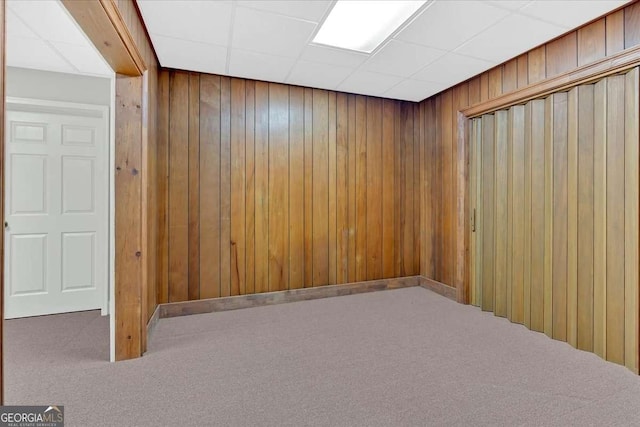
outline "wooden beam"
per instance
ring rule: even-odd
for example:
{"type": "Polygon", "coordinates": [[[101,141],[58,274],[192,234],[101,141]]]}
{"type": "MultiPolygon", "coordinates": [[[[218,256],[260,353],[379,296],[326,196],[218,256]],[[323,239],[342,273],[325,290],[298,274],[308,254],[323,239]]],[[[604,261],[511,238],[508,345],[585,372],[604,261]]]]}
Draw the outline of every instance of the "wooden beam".
{"type": "Polygon", "coordinates": [[[348,295],[417,286],[421,284],[422,277],[418,276],[412,276],[403,278],[383,279],[339,285],[320,286],[313,288],[303,288],[265,293],[198,300],[163,304],[159,305],[159,318],[167,318],[188,315],[209,313],[285,303],[348,295]]]}
{"type": "Polygon", "coordinates": [[[524,87],[512,92],[472,106],[461,111],[466,117],[471,118],[486,114],[534,99],[543,97],[555,92],[562,91],[578,85],[592,82],[630,69],[640,64],[640,44],[638,46],[625,50],[592,63],[575,69],[551,78],[524,87]]]}
{"type": "Polygon", "coordinates": [[[69,0],[62,0],[63,4],[114,71],[127,76],[141,76],[147,67],[134,40],[125,23],[114,0],[85,1],[69,0]]]}
{"type": "Polygon", "coordinates": [[[116,148],[115,195],[116,199],[115,224],[116,231],[115,266],[115,314],[116,328],[115,335],[116,361],[140,357],[144,349],[144,341],[142,335],[142,303],[143,295],[142,257],[148,255],[142,253],[142,179],[142,146],[143,142],[142,115],[143,77],[129,77],[118,74],[116,80],[116,107],[115,111],[116,125],[115,134],[116,148]]]}

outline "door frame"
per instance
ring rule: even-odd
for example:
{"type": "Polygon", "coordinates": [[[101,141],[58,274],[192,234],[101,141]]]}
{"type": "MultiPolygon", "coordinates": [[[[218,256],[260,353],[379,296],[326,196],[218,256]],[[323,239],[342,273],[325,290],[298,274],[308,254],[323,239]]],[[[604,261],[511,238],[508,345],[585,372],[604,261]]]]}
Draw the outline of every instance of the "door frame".
{"type": "MultiPolygon", "coordinates": [[[[101,315],[105,316],[112,312],[110,308],[110,303],[113,296],[113,292],[115,269],[114,257],[112,255],[114,241],[115,227],[115,223],[113,215],[115,211],[115,201],[113,189],[114,169],[114,161],[113,157],[114,151],[113,127],[115,123],[113,121],[111,112],[113,107],[109,106],[61,101],[55,101],[32,98],[14,97],[5,97],[5,112],[13,111],[9,108],[10,104],[28,105],[35,107],[34,112],[39,112],[37,107],[47,107],[53,109],[66,109],[84,111],[96,111],[100,113],[102,117],[103,125],[106,131],[106,136],[105,141],[108,145],[107,154],[107,172],[108,172],[106,193],[107,197],[107,275],[102,297],[101,310],[101,315]]],[[[5,192],[3,190],[3,202],[2,206],[6,206],[5,192]]],[[[115,94],[111,94],[110,104],[114,103],[115,94]]],[[[4,144],[3,150],[7,149],[6,143],[4,144]]],[[[4,151],[2,156],[6,156],[6,151],[4,151]]],[[[110,339],[110,349],[113,343],[110,339]]],[[[6,169],[2,172],[6,174],[6,169]]],[[[6,246],[4,251],[6,254],[6,246]]]]}

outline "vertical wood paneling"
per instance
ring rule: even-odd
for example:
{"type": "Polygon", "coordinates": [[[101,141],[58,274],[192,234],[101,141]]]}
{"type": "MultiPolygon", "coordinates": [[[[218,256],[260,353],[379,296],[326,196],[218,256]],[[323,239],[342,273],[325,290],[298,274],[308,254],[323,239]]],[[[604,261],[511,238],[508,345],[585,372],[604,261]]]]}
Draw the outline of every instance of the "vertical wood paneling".
{"type": "Polygon", "coordinates": [[[337,171],[336,183],[337,199],[336,203],[337,235],[337,275],[336,279],[338,284],[348,283],[349,226],[348,216],[349,210],[349,194],[348,190],[349,182],[349,144],[348,95],[343,93],[338,93],[336,101],[337,127],[336,143],[337,147],[336,157],[337,171]]]}
{"type": "Polygon", "coordinates": [[[444,179],[439,183],[441,188],[440,209],[440,214],[438,227],[443,233],[443,237],[439,241],[439,247],[438,249],[440,254],[438,270],[440,274],[435,279],[441,282],[453,284],[453,275],[454,267],[450,260],[453,259],[454,225],[454,221],[455,215],[453,209],[455,196],[455,182],[453,174],[453,147],[454,143],[453,134],[453,106],[452,91],[448,91],[443,94],[442,98],[440,120],[440,135],[442,143],[440,147],[438,159],[441,164],[441,175],[444,179]]]}
{"type": "Polygon", "coordinates": [[[306,88],[304,90],[304,249],[304,267],[305,271],[304,276],[304,286],[309,287],[313,286],[313,251],[314,247],[313,242],[313,170],[314,166],[313,147],[313,124],[314,120],[313,113],[313,90],[306,88]]]}
{"type": "Polygon", "coordinates": [[[356,152],[355,161],[356,176],[355,195],[355,215],[356,219],[355,228],[355,244],[356,248],[355,257],[355,281],[361,281],[366,280],[366,251],[367,247],[366,222],[366,200],[368,192],[366,162],[367,155],[366,148],[366,97],[357,95],[355,99],[355,148],[356,152]]]}
{"type": "Polygon", "coordinates": [[[357,212],[356,195],[356,180],[357,182],[356,168],[356,95],[347,94],[348,120],[348,160],[347,164],[348,174],[347,199],[348,209],[348,259],[347,263],[348,279],[349,282],[356,281],[356,230],[357,226],[356,219],[357,212]]]}
{"type": "Polygon", "coordinates": [[[304,175],[304,89],[297,87],[289,87],[289,219],[290,223],[289,248],[290,263],[289,268],[289,289],[303,288],[305,283],[304,270],[304,187],[305,180],[304,175]]]}
{"type": "MultiPolygon", "coordinates": [[[[289,289],[289,255],[288,251],[289,237],[289,211],[288,207],[289,197],[289,89],[286,85],[274,84],[269,84],[269,171],[268,175],[269,221],[268,243],[269,281],[268,291],[277,291],[289,289]]],[[[327,186],[325,177],[323,193],[318,193],[326,197],[326,190],[327,186]]],[[[321,223],[314,215],[314,235],[316,231],[315,225],[321,223]]],[[[314,199],[314,209],[321,210],[321,206],[316,205],[319,201],[314,199]]],[[[320,164],[314,162],[314,171],[321,169],[320,164]]],[[[314,149],[322,146],[314,139],[314,149]]],[[[320,253],[319,249],[314,247],[314,253],[320,253]]],[[[323,156],[326,160],[326,148],[323,156]]],[[[314,151],[314,157],[318,154],[314,151]]]]}
{"type": "Polygon", "coordinates": [[[221,77],[221,153],[220,174],[221,214],[220,212],[221,224],[221,247],[220,282],[221,296],[231,296],[231,199],[231,99],[231,79],[227,77],[221,77]]]}
{"type": "Polygon", "coordinates": [[[601,80],[595,84],[594,89],[594,236],[594,262],[593,266],[594,276],[594,291],[593,295],[594,301],[593,352],[603,358],[607,358],[606,332],[606,320],[607,294],[606,290],[607,272],[607,179],[607,80],[601,80]]]}
{"type": "Polygon", "coordinates": [[[195,73],[189,73],[188,132],[188,200],[189,204],[188,217],[188,269],[189,273],[188,292],[188,299],[191,300],[199,299],[200,293],[200,274],[199,270],[200,232],[199,225],[200,221],[199,216],[200,210],[199,206],[200,194],[200,189],[199,185],[200,177],[199,165],[200,151],[200,142],[199,138],[200,130],[199,120],[200,88],[200,83],[199,74],[195,73]]]}
{"type": "Polygon", "coordinates": [[[527,86],[529,83],[528,68],[529,70],[528,61],[528,54],[522,54],[517,59],[517,88],[521,88],[527,86]]]}
{"type": "Polygon", "coordinates": [[[401,119],[403,122],[403,132],[401,144],[404,146],[404,192],[403,199],[404,203],[403,238],[402,275],[414,275],[414,255],[416,255],[414,244],[414,220],[415,216],[414,195],[414,135],[413,104],[403,101],[401,111],[401,119]]]}
{"type": "Polygon", "coordinates": [[[607,360],[624,364],[624,352],[625,262],[625,211],[620,207],[624,206],[625,176],[625,134],[624,121],[616,119],[624,116],[624,88],[625,80],[624,76],[612,76],[607,79],[607,158],[606,162],[607,170],[607,219],[606,224],[607,241],[606,246],[607,252],[606,275],[606,346],[607,360]]]}
{"type": "Polygon", "coordinates": [[[507,189],[508,173],[508,112],[503,110],[495,113],[495,156],[494,191],[495,203],[494,212],[495,246],[494,258],[495,270],[494,276],[495,286],[495,301],[494,312],[497,316],[506,317],[507,313],[507,285],[508,281],[507,272],[507,249],[508,235],[507,231],[508,225],[507,219],[508,193],[507,189]]]}
{"type": "Polygon", "coordinates": [[[495,175],[494,170],[495,136],[495,120],[494,115],[484,115],[482,119],[482,186],[481,190],[482,196],[482,237],[483,241],[482,248],[482,293],[481,306],[482,310],[493,311],[494,307],[494,278],[495,264],[493,255],[494,251],[494,241],[495,237],[494,230],[495,219],[494,214],[494,193],[495,175]]]}
{"type": "Polygon", "coordinates": [[[337,189],[336,185],[337,171],[337,142],[336,138],[337,124],[336,110],[337,108],[335,92],[329,92],[328,119],[328,218],[329,222],[328,227],[329,238],[328,241],[328,283],[333,285],[337,283],[337,247],[338,243],[337,228],[337,189]]]}
{"type": "Polygon", "coordinates": [[[524,196],[523,208],[524,212],[523,227],[523,281],[523,323],[526,327],[531,329],[531,272],[532,250],[532,127],[531,123],[532,115],[532,102],[528,102],[524,107],[523,126],[523,140],[524,196]]]}
{"type": "Polygon", "coordinates": [[[578,263],[577,268],[577,303],[578,307],[577,318],[577,347],[582,350],[593,351],[593,324],[594,236],[594,85],[583,85],[578,88],[578,184],[577,243],[576,241],[578,263]]]}
{"type": "Polygon", "coordinates": [[[256,82],[255,91],[255,293],[267,292],[269,288],[269,207],[270,203],[269,196],[269,84],[264,82],[256,82]]]}
{"type": "Polygon", "coordinates": [[[538,82],[546,78],[546,48],[544,45],[539,47],[528,52],[528,83],[531,84],[538,82]]]}
{"type": "Polygon", "coordinates": [[[578,88],[576,87],[568,92],[567,167],[567,195],[568,199],[567,212],[567,302],[566,317],[567,331],[566,335],[568,343],[577,348],[577,329],[578,325],[577,312],[578,308],[577,273],[577,253],[578,193],[578,88]]]}
{"type": "Polygon", "coordinates": [[[231,82],[231,114],[230,137],[231,171],[231,215],[230,219],[231,235],[230,253],[231,261],[231,295],[240,295],[246,293],[245,269],[246,253],[246,211],[245,207],[246,199],[246,145],[246,123],[245,119],[246,109],[246,89],[244,80],[233,78],[231,82]]]}
{"type": "Polygon", "coordinates": [[[382,180],[382,101],[378,98],[368,98],[366,106],[367,121],[366,142],[366,162],[367,184],[366,211],[366,239],[367,243],[366,276],[368,280],[382,276],[382,237],[383,232],[382,221],[382,197],[383,193],[382,180]]]}
{"type": "Polygon", "coordinates": [[[531,146],[531,266],[530,313],[531,329],[540,332],[544,331],[545,279],[546,206],[545,158],[545,128],[546,104],[545,100],[535,100],[530,102],[531,106],[531,138],[530,142],[531,146]]]}
{"type": "Polygon", "coordinates": [[[220,77],[203,75],[200,80],[200,149],[200,283],[200,298],[214,298],[220,296],[220,77]]]}
{"type": "MultiPolygon", "coordinates": [[[[326,285],[329,281],[329,253],[328,249],[329,243],[328,199],[329,195],[328,188],[328,160],[329,152],[328,129],[329,100],[327,91],[313,89],[313,96],[313,286],[326,285]]],[[[362,256],[364,264],[367,255],[363,252],[362,256]]],[[[366,174],[364,180],[366,186],[366,174]]],[[[364,245],[362,251],[366,251],[364,245]]]]}
{"type": "Polygon", "coordinates": [[[189,146],[188,142],[189,136],[189,73],[177,72],[172,74],[170,82],[170,91],[169,114],[170,118],[169,139],[170,164],[169,173],[169,273],[169,302],[184,301],[188,299],[189,251],[188,233],[189,217],[189,146]]]}
{"type": "Polygon", "coordinates": [[[567,334],[567,255],[568,243],[567,239],[568,227],[568,201],[567,194],[568,172],[568,130],[567,126],[568,114],[568,97],[566,92],[553,94],[553,174],[552,219],[553,223],[552,260],[552,320],[553,326],[552,337],[566,342],[567,334]]]}
{"type": "Polygon", "coordinates": [[[525,110],[524,106],[516,106],[511,109],[510,125],[511,163],[511,176],[509,180],[511,184],[511,200],[510,204],[512,211],[510,226],[511,234],[511,274],[508,278],[512,288],[510,301],[511,305],[510,320],[517,323],[524,323],[524,270],[525,220],[526,193],[525,186],[525,143],[524,132],[525,110]]]}
{"type": "Polygon", "coordinates": [[[157,191],[159,196],[158,207],[158,240],[160,243],[158,249],[158,265],[157,303],[167,303],[169,296],[169,276],[168,245],[164,242],[168,242],[169,234],[169,221],[168,217],[169,199],[168,195],[169,181],[169,84],[169,71],[164,71],[159,74],[158,83],[158,101],[157,154],[158,162],[157,191]]]}
{"type": "Polygon", "coordinates": [[[503,90],[503,66],[498,66],[488,71],[488,93],[489,99],[495,98],[501,95],[503,90]]]}
{"type": "Polygon", "coordinates": [[[640,4],[636,2],[624,8],[624,45],[625,49],[640,44],[640,4]]]}
{"type": "Polygon", "coordinates": [[[577,65],[581,66],[602,58],[606,56],[606,23],[604,18],[603,18],[577,30],[578,58],[577,65]]]}
{"type": "Polygon", "coordinates": [[[245,187],[245,253],[245,294],[251,294],[255,292],[255,81],[246,81],[245,94],[245,187]]]}
{"type": "Polygon", "coordinates": [[[514,58],[504,64],[502,80],[502,84],[501,93],[508,93],[514,91],[518,86],[518,58],[514,58]]]}
{"type": "Polygon", "coordinates": [[[624,17],[625,11],[623,9],[606,16],[605,20],[606,22],[606,55],[612,55],[623,50],[624,48],[624,17]]]}
{"type": "Polygon", "coordinates": [[[553,239],[554,228],[553,219],[553,204],[554,193],[553,189],[554,179],[553,169],[554,165],[554,95],[545,98],[544,142],[544,201],[545,199],[544,216],[544,300],[543,304],[544,310],[544,333],[551,337],[553,333],[553,300],[553,239]]]}
{"type": "Polygon", "coordinates": [[[395,216],[394,207],[396,186],[393,177],[395,177],[395,123],[394,119],[395,115],[395,110],[394,101],[390,100],[384,100],[382,104],[382,137],[381,141],[382,147],[381,169],[382,189],[382,262],[382,277],[389,278],[394,277],[395,267],[395,235],[394,230],[395,216]]]}
{"type": "Polygon", "coordinates": [[[546,45],[546,78],[550,78],[562,73],[568,71],[577,67],[577,38],[575,31],[551,42],[546,45]]]}
{"type": "Polygon", "coordinates": [[[639,160],[640,162],[638,143],[640,138],[638,121],[640,117],[639,96],[640,91],[639,82],[639,69],[635,68],[626,74],[625,79],[625,146],[624,153],[625,163],[624,167],[625,175],[624,211],[625,215],[625,304],[624,308],[625,336],[624,354],[625,366],[637,374],[639,366],[639,355],[640,349],[638,345],[639,310],[638,294],[639,276],[638,272],[639,248],[639,230],[638,226],[639,216],[639,160]]]}

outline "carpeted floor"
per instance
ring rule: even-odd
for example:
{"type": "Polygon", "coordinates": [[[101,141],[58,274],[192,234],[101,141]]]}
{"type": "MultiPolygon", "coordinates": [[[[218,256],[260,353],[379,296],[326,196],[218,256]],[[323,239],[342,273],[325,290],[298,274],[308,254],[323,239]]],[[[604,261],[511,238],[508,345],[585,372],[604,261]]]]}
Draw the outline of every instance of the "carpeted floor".
{"type": "Polygon", "coordinates": [[[150,342],[149,352],[139,360],[108,364],[108,320],[93,312],[6,321],[6,395],[8,404],[65,404],[66,426],[389,426],[460,425],[605,426],[640,425],[640,379],[628,370],[489,314],[469,306],[459,305],[420,287],[162,320],[150,342]]]}

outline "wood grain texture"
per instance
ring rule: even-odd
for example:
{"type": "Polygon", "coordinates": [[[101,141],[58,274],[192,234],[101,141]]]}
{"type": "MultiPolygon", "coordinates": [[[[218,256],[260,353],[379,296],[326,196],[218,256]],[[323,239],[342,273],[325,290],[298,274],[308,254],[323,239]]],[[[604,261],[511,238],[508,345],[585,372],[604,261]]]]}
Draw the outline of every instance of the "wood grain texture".
{"type": "Polygon", "coordinates": [[[606,56],[606,22],[605,17],[577,30],[577,66],[581,66],[602,58],[606,56]]]}
{"type": "Polygon", "coordinates": [[[594,267],[593,314],[594,318],[593,333],[593,352],[606,360],[607,354],[606,336],[607,274],[607,181],[607,81],[606,79],[594,84],[594,222],[594,267]]]}
{"type": "Polygon", "coordinates": [[[625,271],[624,275],[625,291],[624,321],[625,325],[625,331],[624,358],[626,367],[638,375],[640,350],[638,337],[640,328],[639,309],[639,267],[638,263],[639,257],[639,200],[640,194],[639,185],[640,151],[638,147],[640,136],[638,120],[640,116],[639,95],[640,97],[639,69],[635,68],[625,75],[625,156],[625,195],[624,207],[625,221],[625,271]]]}
{"type": "Polygon", "coordinates": [[[546,68],[546,78],[550,78],[568,71],[577,67],[578,58],[577,49],[577,37],[576,32],[572,32],[551,42],[546,45],[546,56],[545,60],[546,68]]]}
{"type": "MultiPolygon", "coordinates": [[[[200,81],[200,150],[200,215],[200,298],[212,298],[220,296],[220,77],[202,75],[200,81]]],[[[170,157],[167,162],[171,162],[170,157]]]]}
{"type": "Polygon", "coordinates": [[[578,305],[578,285],[577,278],[578,270],[577,245],[578,241],[577,237],[578,231],[577,227],[578,219],[578,133],[578,89],[577,87],[568,92],[568,126],[567,133],[568,137],[567,148],[567,196],[568,200],[567,211],[567,306],[566,313],[567,335],[567,342],[574,347],[577,347],[577,337],[578,321],[577,317],[578,305]]]}
{"type": "Polygon", "coordinates": [[[545,98],[544,141],[544,198],[545,202],[544,209],[544,270],[543,279],[544,299],[543,303],[544,321],[544,333],[551,337],[553,333],[553,257],[554,225],[553,221],[554,217],[553,205],[554,193],[554,143],[554,95],[545,98]]]}
{"type": "Polygon", "coordinates": [[[577,186],[578,197],[577,228],[578,232],[576,245],[578,262],[577,269],[577,303],[578,307],[577,320],[577,347],[582,350],[593,351],[593,338],[594,246],[594,92],[594,85],[585,85],[578,87],[578,169],[577,186]]]}
{"type": "Polygon", "coordinates": [[[623,50],[625,46],[624,39],[624,19],[625,11],[623,9],[606,16],[605,18],[606,26],[606,33],[605,37],[606,43],[606,55],[612,55],[623,50]]]}
{"type": "Polygon", "coordinates": [[[551,259],[552,279],[552,338],[563,341],[567,341],[567,301],[568,261],[567,256],[568,244],[568,199],[567,195],[568,175],[568,97],[567,92],[553,94],[553,113],[552,136],[553,140],[552,191],[551,205],[552,217],[552,255],[551,259]]]}
{"type": "Polygon", "coordinates": [[[230,157],[231,161],[230,168],[230,241],[231,272],[230,295],[240,295],[246,293],[246,272],[245,268],[246,254],[246,150],[246,122],[245,118],[246,110],[246,88],[244,79],[231,79],[230,94],[230,157]]]}
{"type": "Polygon", "coordinates": [[[142,277],[141,250],[141,233],[142,229],[141,216],[141,201],[142,193],[140,172],[142,160],[141,146],[142,130],[142,113],[141,109],[142,87],[142,78],[116,75],[116,126],[115,131],[116,151],[115,195],[117,202],[115,212],[116,245],[115,256],[115,308],[116,312],[115,333],[115,360],[122,360],[140,357],[143,351],[142,336],[142,304],[143,287],[140,286],[142,277]]]}
{"type": "MultiPolygon", "coordinates": [[[[158,105],[159,103],[157,133],[158,137],[157,144],[157,191],[159,196],[158,205],[158,220],[157,229],[159,242],[167,242],[169,237],[169,228],[168,213],[169,201],[168,197],[169,181],[169,71],[163,71],[159,74],[158,83],[158,105]]],[[[169,295],[168,260],[168,244],[160,244],[158,248],[158,259],[157,263],[158,275],[156,294],[157,303],[164,303],[168,302],[169,295]]]]}
{"type": "MultiPolygon", "coordinates": [[[[234,296],[230,297],[164,304],[159,306],[159,318],[166,318],[226,311],[264,306],[325,298],[404,288],[408,287],[421,286],[424,281],[418,276],[377,280],[311,288],[272,292],[255,295],[234,296]]],[[[424,286],[437,292],[436,287],[424,286]]]]}
{"type": "Polygon", "coordinates": [[[606,275],[606,313],[607,359],[616,363],[624,364],[624,328],[625,324],[624,315],[625,287],[625,214],[624,210],[625,172],[625,136],[624,121],[616,119],[624,116],[624,88],[625,80],[624,76],[614,76],[607,79],[607,174],[606,179],[607,198],[606,225],[607,239],[606,248],[607,252],[606,275]]]}
{"type": "MultiPolygon", "coordinates": [[[[268,223],[269,231],[268,243],[269,275],[269,281],[268,288],[270,292],[289,289],[289,253],[288,249],[289,235],[289,209],[287,209],[289,197],[289,86],[277,84],[269,84],[269,172],[268,177],[269,219],[268,223]]],[[[314,161],[314,170],[318,169],[314,161]]]]}
{"type": "Polygon", "coordinates": [[[421,111],[418,104],[211,75],[168,70],[165,75],[167,94],[160,97],[160,128],[166,130],[166,167],[172,172],[163,214],[176,247],[163,243],[173,261],[160,272],[172,278],[174,287],[167,301],[214,298],[353,282],[359,278],[376,280],[419,273],[421,246],[420,232],[422,200],[420,194],[423,153],[420,123],[421,111]]]}
{"type": "Polygon", "coordinates": [[[199,121],[200,87],[199,74],[190,72],[189,77],[188,102],[188,203],[189,208],[188,213],[188,300],[199,299],[200,289],[200,253],[200,221],[199,217],[200,185],[199,161],[200,157],[200,130],[199,121]]]}
{"type": "Polygon", "coordinates": [[[169,114],[171,118],[171,123],[169,133],[169,154],[170,158],[169,177],[169,239],[168,243],[169,251],[169,302],[188,300],[189,262],[189,146],[189,108],[189,74],[185,72],[172,74],[170,82],[170,104],[169,114]]]}
{"type": "Polygon", "coordinates": [[[627,49],[640,44],[640,3],[635,2],[624,9],[624,48],[627,49]]]}

